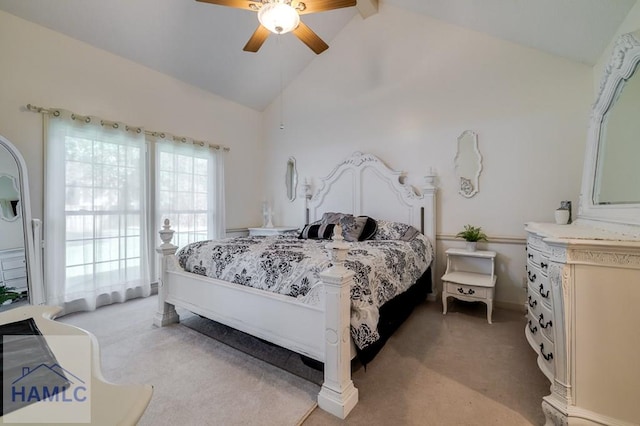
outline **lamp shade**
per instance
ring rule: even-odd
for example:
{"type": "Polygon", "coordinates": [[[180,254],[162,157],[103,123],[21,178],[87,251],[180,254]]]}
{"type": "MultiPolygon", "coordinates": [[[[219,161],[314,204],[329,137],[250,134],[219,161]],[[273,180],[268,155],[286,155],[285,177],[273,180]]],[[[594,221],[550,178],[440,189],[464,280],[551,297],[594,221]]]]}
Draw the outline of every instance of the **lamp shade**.
{"type": "Polygon", "coordinates": [[[270,31],[277,34],[283,34],[293,30],[300,24],[300,19],[296,10],[288,4],[280,3],[267,3],[262,6],[258,12],[258,19],[261,24],[270,31]]]}

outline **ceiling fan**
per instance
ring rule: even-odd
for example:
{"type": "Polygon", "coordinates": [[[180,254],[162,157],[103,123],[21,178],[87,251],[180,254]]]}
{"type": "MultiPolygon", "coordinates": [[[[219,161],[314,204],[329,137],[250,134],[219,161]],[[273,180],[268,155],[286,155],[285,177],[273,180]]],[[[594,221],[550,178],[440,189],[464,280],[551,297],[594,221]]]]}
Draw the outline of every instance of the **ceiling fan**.
{"type": "Polygon", "coordinates": [[[307,0],[303,1],[293,0],[196,0],[202,2],[248,10],[256,11],[260,24],[244,47],[243,51],[257,52],[271,32],[278,34],[291,32],[318,55],[328,48],[327,44],[305,24],[300,21],[300,15],[354,6],[358,4],[356,0],[307,0]]]}

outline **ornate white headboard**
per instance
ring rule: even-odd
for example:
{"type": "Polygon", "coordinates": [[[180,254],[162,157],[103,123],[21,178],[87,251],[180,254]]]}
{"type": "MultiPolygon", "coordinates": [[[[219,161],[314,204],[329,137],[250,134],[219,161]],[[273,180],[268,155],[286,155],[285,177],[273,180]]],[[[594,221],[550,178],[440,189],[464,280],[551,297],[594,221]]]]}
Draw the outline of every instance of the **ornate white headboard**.
{"type": "Polygon", "coordinates": [[[324,212],[338,212],[369,216],[373,218],[410,224],[422,232],[432,243],[435,256],[436,230],[436,198],[435,175],[424,176],[424,183],[420,194],[411,186],[403,182],[404,174],[389,168],[377,157],[371,154],[356,152],[336,166],[328,176],[319,180],[315,190],[306,203],[310,222],[320,219],[324,212]]]}

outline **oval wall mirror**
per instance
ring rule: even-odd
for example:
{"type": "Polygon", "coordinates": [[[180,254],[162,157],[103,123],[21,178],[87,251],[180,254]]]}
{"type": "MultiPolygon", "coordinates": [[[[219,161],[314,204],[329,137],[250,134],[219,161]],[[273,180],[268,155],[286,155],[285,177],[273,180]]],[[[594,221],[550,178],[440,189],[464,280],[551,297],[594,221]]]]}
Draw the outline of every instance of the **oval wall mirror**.
{"type": "Polygon", "coordinates": [[[294,157],[290,157],[287,162],[285,179],[287,195],[287,199],[290,201],[294,201],[296,197],[297,185],[297,179],[296,161],[294,157]]]}
{"type": "Polygon", "coordinates": [[[455,159],[455,169],[458,182],[459,194],[467,198],[474,196],[479,190],[479,178],[482,167],[482,158],[478,148],[477,135],[474,131],[466,130],[458,138],[457,153],[455,159]]]}

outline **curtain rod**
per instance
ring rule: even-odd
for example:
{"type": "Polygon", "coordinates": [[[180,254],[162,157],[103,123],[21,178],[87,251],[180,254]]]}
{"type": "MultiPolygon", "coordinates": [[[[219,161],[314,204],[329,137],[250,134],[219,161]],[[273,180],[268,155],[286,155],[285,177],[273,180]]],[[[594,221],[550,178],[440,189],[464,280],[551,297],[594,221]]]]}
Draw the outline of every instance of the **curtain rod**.
{"type": "MultiPolygon", "coordinates": [[[[50,109],[33,105],[28,103],[26,107],[28,111],[37,113],[48,114],[52,112],[50,109]]],[[[193,143],[197,144],[201,146],[207,145],[212,148],[217,149],[221,149],[228,152],[231,149],[228,147],[216,144],[211,144],[207,142],[193,139],[193,143]]],[[[144,130],[145,135],[166,139],[166,132],[161,132],[144,130]]],[[[189,138],[181,136],[172,136],[173,141],[178,142],[186,143],[189,138]]],[[[101,120],[102,124],[114,125],[114,127],[117,127],[117,123],[112,121],[105,120],[101,120]]],[[[84,119],[88,118],[88,116],[83,116],[73,113],[75,115],[79,118],[84,119]]],[[[129,129],[129,126],[126,127],[129,129]]]]}

